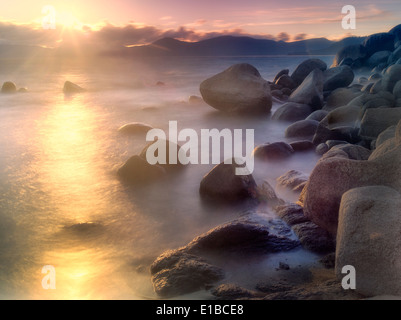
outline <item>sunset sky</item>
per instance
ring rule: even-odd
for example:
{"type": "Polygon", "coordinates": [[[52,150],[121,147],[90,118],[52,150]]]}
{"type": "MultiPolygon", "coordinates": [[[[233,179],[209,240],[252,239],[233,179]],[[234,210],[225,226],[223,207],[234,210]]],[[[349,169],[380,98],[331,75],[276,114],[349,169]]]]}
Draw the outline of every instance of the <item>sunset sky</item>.
{"type": "Polygon", "coordinates": [[[63,41],[61,30],[67,26],[82,38],[101,31],[110,40],[125,45],[132,45],[148,43],[166,35],[184,40],[195,41],[223,34],[244,35],[290,41],[307,38],[324,37],[331,39],[339,39],[348,34],[360,36],[388,30],[401,22],[401,0],[372,1],[368,0],[355,0],[346,2],[322,0],[307,0],[303,1],[287,0],[274,1],[268,0],[204,0],[200,1],[188,0],[117,0],[113,1],[99,0],[38,0],[34,1],[22,0],[0,2],[0,43],[24,43],[53,46],[63,41]],[[353,30],[343,30],[341,26],[341,10],[344,5],[354,5],[357,13],[357,28],[353,30]],[[52,5],[56,11],[57,31],[42,30],[41,25],[43,17],[42,8],[46,5],[52,5]]]}

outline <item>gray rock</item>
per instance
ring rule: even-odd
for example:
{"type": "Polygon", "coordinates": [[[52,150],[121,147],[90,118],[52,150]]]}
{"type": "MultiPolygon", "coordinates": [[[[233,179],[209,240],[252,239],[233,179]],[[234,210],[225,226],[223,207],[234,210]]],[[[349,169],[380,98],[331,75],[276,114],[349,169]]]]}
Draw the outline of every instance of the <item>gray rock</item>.
{"type": "Polygon", "coordinates": [[[311,221],[304,215],[303,210],[304,209],[300,206],[296,204],[284,204],[286,205],[281,205],[274,208],[278,216],[285,222],[289,225],[292,226],[311,221]]]}
{"type": "Polygon", "coordinates": [[[324,108],[324,110],[330,111],[339,107],[345,106],[358,97],[362,94],[360,90],[356,90],[351,88],[341,88],[334,90],[327,98],[326,104],[324,108]]]}
{"type": "Polygon", "coordinates": [[[133,134],[146,133],[150,130],[154,128],[149,125],[144,123],[137,122],[132,123],[126,124],[122,126],[117,130],[121,133],[128,134],[133,134]]]}
{"type": "Polygon", "coordinates": [[[398,81],[397,81],[393,89],[393,93],[395,100],[401,99],[401,80],[400,80],[398,81]]]}
{"type": "Polygon", "coordinates": [[[313,150],[315,147],[313,143],[311,141],[307,140],[303,140],[299,141],[295,141],[290,143],[290,146],[293,148],[294,152],[300,152],[313,150]]]}
{"type": "Polygon", "coordinates": [[[336,89],[349,86],[353,81],[354,79],[354,73],[350,67],[346,66],[338,66],[340,67],[336,67],[328,69],[324,72],[324,82],[323,91],[332,91],[336,89]]]}
{"type": "Polygon", "coordinates": [[[9,82],[4,82],[1,89],[1,93],[7,93],[7,94],[11,93],[15,93],[17,92],[17,88],[15,84],[13,82],[7,81],[9,82]]]}
{"type": "Polygon", "coordinates": [[[393,34],[387,33],[379,33],[368,36],[367,38],[366,38],[363,44],[366,49],[367,55],[367,56],[371,56],[375,53],[379,51],[391,51],[391,53],[394,49],[394,43],[395,37],[393,34]]]}
{"type": "Polygon", "coordinates": [[[377,51],[379,52],[375,52],[369,59],[368,58],[367,65],[372,68],[382,63],[388,64],[387,63],[387,62],[389,58],[392,53],[391,51],[377,51]]]}
{"type": "Polygon", "coordinates": [[[371,87],[369,91],[371,94],[375,94],[378,93],[383,90],[383,86],[381,78],[380,80],[376,81],[371,87]]]}
{"type": "Polygon", "coordinates": [[[276,84],[281,86],[284,88],[288,88],[292,90],[293,89],[297,86],[293,79],[288,75],[284,75],[280,76],[275,83],[276,84]]]}
{"type": "Polygon", "coordinates": [[[385,90],[391,92],[393,92],[393,90],[396,84],[400,79],[401,81],[401,65],[396,64],[389,67],[384,74],[382,81],[382,86],[384,91],[385,90]]]}
{"type": "Polygon", "coordinates": [[[378,137],[378,135],[389,127],[397,124],[401,118],[401,108],[374,108],[370,109],[367,109],[363,118],[362,119],[359,134],[362,137],[366,139],[374,139],[378,137]]]}
{"type": "Polygon", "coordinates": [[[308,250],[319,253],[324,253],[331,252],[335,250],[335,238],[329,233],[314,223],[309,221],[309,222],[300,223],[293,226],[293,230],[298,237],[302,246],[303,247],[308,250]]]}
{"type": "Polygon", "coordinates": [[[252,175],[236,175],[236,168],[238,167],[233,160],[233,164],[228,164],[222,163],[216,166],[207,174],[203,178],[201,182],[199,191],[201,196],[206,199],[225,202],[236,202],[247,199],[257,199],[257,186],[252,175]]]}
{"type": "Polygon", "coordinates": [[[303,173],[300,172],[295,170],[288,171],[288,172],[276,179],[278,183],[279,186],[291,189],[293,191],[301,191],[302,189],[305,185],[308,179],[308,176],[303,173]]]}
{"type": "Polygon", "coordinates": [[[379,73],[373,73],[373,74],[369,76],[368,81],[376,81],[382,79],[383,76],[379,73]]]}
{"type": "Polygon", "coordinates": [[[335,57],[333,62],[332,67],[336,67],[343,63],[341,62],[345,60],[352,61],[347,63],[350,65],[355,61],[359,59],[362,59],[366,57],[366,48],[362,45],[351,45],[345,47],[338,51],[338,52],[335,57]]]}
{"type": "Polygon", "coordinates": [[[261,76],[258,70],[251,65],[243,63],[234,65],[222,72],[202,82],[200,86],[200,91],[204,101],[214,108],[224,112],[231,113],[260,114],[267,114],[271,111],[272,101],[269,84],[261,76]]]}
{"type": "Polygon", "coordinates": [[[118,169],[117,173],[120,178],[125,182],[138,185],[157,180],[163,177],[167,172],[161,167],[157,165],[150,165],[147,161],[140,157],[136,155],[128,159],[123,166],[118,169]]]}
{"type": "Polygon", "coordinates": [[[301,104],[293,102],[287,102],[278,108],[275,112],[272,117],[273,120],[288,121],[297,121],[305,119],[312,111],[312,109],[309,105],[305,104],[301,104]]]}
{"type": "Polygon", "coordinates": [[[396,127],[395,125],[389,127],[378,135],[376,142],[376,148],[380,147],[384,142],[390,139],[395,138],[396,127]]]}
{"type": "Polygon", "coordinates": [[[159,256],[151,266],[152,281],[155,293],[164,298],[167,298],[189,293],[208,288],[212,284],[221,280],[224,278],[224,273],[222,269],[210,264],[205,260],[197,256],[191,255],[178,250],[174,251],[169,251],[159,256]]]}
{"type": "Polygon", "coordinates": [[[401,196],[399,192],[386,186],[370,186],[350,190],[342,196],[337,237],[336,264],[336,273],[339,278],[345,277],[341,272],[343,267],[350,264],[356,269],[356,292],[367,296],[386,295],[401,295],[401,273],[398,265],[401,260],[401,253],[399,249],[401,245],[401,227],[399,211],[401,204],[401,196]]]}
{"type": "Polygon", "coordinates": [[[144,148],[139,155],[143,159],[148,162],[147,158],[148,154],[155,157],[161,157],[161,160],[166,163],[159,163],[157,164],[168,172],[176,171],[181,169],[185,166],[178,160],[179,149],[180,151],[181,146],[171,141],[161,139],[157,141],[159,147],[160,145],[160,149],[156,150],[152,150],[155,142],[151,142],[147,145],[144,148]],[[177,154],[176,158],[177,160],[170,159],[170,148],[177,154]],[[167,153],[164,155],[159,155],[159,151],[163,151],[163,150],[167,153]]]}
{"type": "Polygon", "coordinates": [[[338,150],[346,153],[349,159],[356,160],[368,160],[372,152],[372,151],[368,149],[358,145],[355,145],[347,143],[341,143],[330,148],[330,152],[335,152],[338,150]]]}
{"type": "Polygon", "coordinates": [[[327,144],[325,143],[322,143],[318,144],[315,150],[316,154],[321,155],[323,155],[329,151],[329,148],[327,144]]]}
{"type": "Polygon", "coordinates": [[[323,110],[316,110],[307,117],[306,120],[312,120],[319,121],[319,122],[325,118],[327,116],[328,112],[329,111],[323,110]]]}
{"type": "Polygon", "coordinates": [[[285,131],[285,137],[289,138],[298,137],[311,137],[314,135],[319,124],[319,122],[314,120],[300,120],[287,127],[285,131]]]}
{"type": "Polygon", "coordinates": [[[277,74],[274,78],[273,83],[277,83],[275,82],[283,75],[289,75],[289,69],[284,69],[279,72],[277,74]]]}
{"type": "Polygon", "coordinates": [[[401,48],[399,47],[392,52],[388,59],[387,63],[388,65],[395,64],[401,57],[401,48]]]}
{"type": "Polygon", "coordinates": [[[327,70],[327,64],[323,61],[319,59],[309,59],[304,61],[299,65],[297,67],[292,74],[291,77],[297,86],[299,86],[306,78],[310,73],[316,69],[323,71],[327,70]]]}
{"type": "Polygon", "coordinates": [[[276,142],[274,143],[267,143],[256,147],[254,151],[253,152],[254,157],[257,158],[264,160],[279,160],[287,158],[291,156],[294,152],[293,148],[288,144],[284,142],[276,142]]]}
{"type": "Polygon", "coordinates": [[[314,110],[322,108],[323,102],[323,85],[324,79],[323,72],[319,69],[314,69],[304,80],[299,86],[291,95],[289,101],[298,103],[303,104],[307,104],[311,106],[314,110]]]}

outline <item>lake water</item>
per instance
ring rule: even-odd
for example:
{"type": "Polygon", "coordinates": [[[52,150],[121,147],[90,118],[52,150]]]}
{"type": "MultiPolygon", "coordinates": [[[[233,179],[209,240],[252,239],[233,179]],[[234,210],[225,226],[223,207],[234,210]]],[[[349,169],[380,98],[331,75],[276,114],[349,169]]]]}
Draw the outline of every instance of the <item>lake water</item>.
{"type": "MultiPolygon", "coordinates": [[[[298,64],[307,58],[303,56],[265,57],[174,58],[137,60],[57,61],[42,61],[38,58],[22,61],[0,60],[0,82],[13,81],[20,87],[27,87],[30,93],[0,96],[0,299],[155,299],[148,269],[150,263],[163,251],[183,246],[198,235],[220,224],[237,218],[242,210],[234,208],[212,208],[204,205],[199,197],[199,182],[214,165],[190,165],[181,172],[165,181],[138,188],[123,185],[117,178],[116,171],[129,157],[140,152],[147,143],[143,135],[130,136],[119,134],[118,127],[131,122],[143,122],[168,131],[169,120],[178,121],[178,129],[193,128],[198,132],[202,129],[255,129],[255,145],[266,142],[285,141],[284,130],[288,124],[270,121],[268,117],[253,119],[224,116],[205,104],[188,104],[189,95],[199,95],[199,83],[235,63],[246,62],[255,66],[266,80],[272,80],[278,71],[287,67],[292,72],[298,64]],[[56,271],[56,290],[43,290],[41,268],[46,265],[53,265],[56,271]],[[64,96],[62,88],[66,79],[89,89],[85,93],[69,97],[64,96]],[[165,86],[156,86],[157,81],[163,82],[165,86]]],[[[292,263],[314,262],[315,255],[302,251],[287,258],[284,254],[260,257],[254,261],[223,262],[229,280],[251,287],[255,281],[253,274],[268,274],[278,260],[285,259],[292,263]]],[[[310,173],[318,158],[313,152],[298,155],[276,164],[256,162],[254,176],[257,184],[266,179],[274,186],[277,177],[289,170],[294,169],[310,173]]],[[[266,208],[258,208],[259,214],[267,218],[275,216],[266,208]]],[[[208,292],[198,292],[189,297],[202,299],[209,297],[208,292]]],[[[280,193],[287,200],[296,200],[296,194],[280,193]]],[[[320,57],[330,66],[333,56],[320,57]]]]}

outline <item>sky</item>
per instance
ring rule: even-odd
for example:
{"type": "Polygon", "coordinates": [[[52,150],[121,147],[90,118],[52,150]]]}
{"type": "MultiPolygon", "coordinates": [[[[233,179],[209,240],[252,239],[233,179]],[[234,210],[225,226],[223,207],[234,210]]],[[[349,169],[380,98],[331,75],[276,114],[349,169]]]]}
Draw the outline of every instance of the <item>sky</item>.
{"type": "Polygon", "coordinates": [[[220,35],[243,35],[261,38],[291,41],[309,38],[325,37],[329,39],[339,39],[349,35],[363,36],[379,32],[384,32],[401,23],[401,0],[372,1],[368,0],[337,1],[329,0],[210,0],[94,0],[34,0],[0,1],[0,43],[24,43],[45,46],[56,46],[72,38],[84,40],[90,38],[102,42],[126,46],[146,44],[166,36],[174,37],[181,40],[196,41],[220,35]],[[343,16],[341,10],[344,5],[353,5],[356,10],[356,30],[344,30],[341,23],[343,16]],[[46,15],[42,10],[46,4],[55,8],[56,30],[43,30],[42,23],[46,15]]]}

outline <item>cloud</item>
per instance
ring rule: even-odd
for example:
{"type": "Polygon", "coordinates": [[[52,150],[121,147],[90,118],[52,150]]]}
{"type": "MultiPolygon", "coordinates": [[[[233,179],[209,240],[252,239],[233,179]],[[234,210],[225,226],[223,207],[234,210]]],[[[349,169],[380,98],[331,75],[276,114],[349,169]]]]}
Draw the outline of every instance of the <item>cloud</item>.
{"type": "Polygon", "coordinates": [[[286,41],[290,40],[290,36],[289,34],[285,32],[282,32],[277,35],[277,40],[282,41],[286,41]]]}
{"type": "Polygon", "coordinates": [[[304,40],[307,38],[307,34],[305,33],[301,33],[296,35],[295,34],[294,39],[295,41],[299,41],[304,40]]]}

